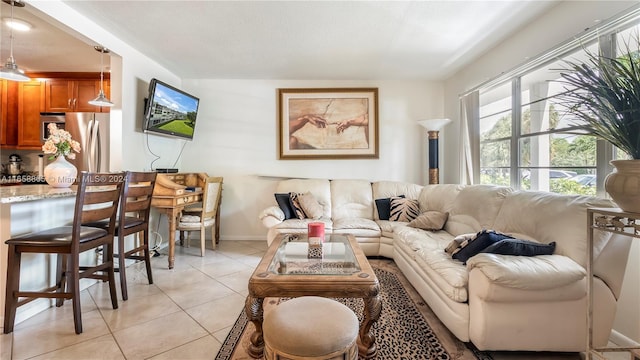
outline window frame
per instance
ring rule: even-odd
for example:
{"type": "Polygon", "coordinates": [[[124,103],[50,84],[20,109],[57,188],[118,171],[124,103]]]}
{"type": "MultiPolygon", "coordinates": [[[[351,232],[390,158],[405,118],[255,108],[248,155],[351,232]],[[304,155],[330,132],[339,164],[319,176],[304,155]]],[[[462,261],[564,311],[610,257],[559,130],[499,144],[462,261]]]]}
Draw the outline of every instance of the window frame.
{"type": "MultiPolygon", "coordinates": [[[[564,134],[570,134],[577,135],[580,126],[573,126],[538,132],[521,133],[522,117],[522,77],[541,69],[581,49],[585,43],[595,43],[600,53],[606,56],[616,56],[617,34],[633,27],[640,27],[640,6],[633,10],[605,24],[600,28],[588,31],[575,39],[567,42],[527,63],[499,77],[482,84],[461,96],[461,98],[477,90],[480,101],[478,103],[478,114],[482,101],[482,94],[511,83],[511,136],[486,140],[482,140],[480,130],[480,115],[473,120],[476,131],[475,136],[479,146],[471,151],[481,152],[482,144],[510,139],[509,183],[513,189],[521,189],[522,185],[520,173],[523,169],[539,168],[544,169],[596,169],[596,196],[605,197],[604,183],[607,175],[613,171],[610,161],[615,159],[615,149],[613,145],[603,140],[597,139],[596,144],[596,166],[584,166],[554,167],[550,165],[546,167],[520,166],[520,144],[522,139],[530,138],[543,135],[564,134]]],[[[527,106],[540,101],[546,101],[554,96],[527,102],[527,106]]],[[[486,168],[479,163],[478,174],[486,168]]],[[[477,176],[476,183],[481,183],[481,177],[477,176]]],[[[481,160],[480,152],[474,156],[481,160]]],[[[501,110],[500,113],[509,113],[501,110]]],[[[505,167],[492,167],[496,169],[505,167]]],[[[491,114],[482,117],[487,118],[491,114]]]]}

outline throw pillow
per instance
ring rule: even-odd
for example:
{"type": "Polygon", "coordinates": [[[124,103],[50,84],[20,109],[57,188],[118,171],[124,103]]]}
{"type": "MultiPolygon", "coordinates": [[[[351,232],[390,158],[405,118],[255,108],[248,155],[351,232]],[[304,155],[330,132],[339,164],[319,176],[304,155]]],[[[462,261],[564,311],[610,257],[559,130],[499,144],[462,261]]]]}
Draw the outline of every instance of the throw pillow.
{"type": "Polygon", "coordinates": [[[443,228],[448,218],[449,212],[445,213],[437,211],[428,211],[421,214],[416,218],[409,223],[408,226],[425,230],[435,231],[440,230],[443,228]]]}
{"type": "Polygon", "coordinates": [[[283,211],[285,220],[289,219],[296,218],[294,211],[291,206],[290,197],[289,193],[275,193],[275,198],[278,205],[282,211],[283,211]]]}
{"type": "Polygon", "coordinates": [[[546,244],[530,241],[518,239],[504,239],[489,246],[480,252],[487,253],[491,253],[505,255],[529,256],[544,255],[552,255],[555,250],[556,242],[553,242],[546,244]]]}
{"type": "Polygon", "coordinates": [[[400,197],[392,197],[391,200],[390,211],[390,215],[389,220],[394,221],[409,222],[414,219],[420,214],[419,205],[418,201],[413,199],[408,199],[400,197]]]}
{"type": "MultiPolygon", "coordinates": [[[[376,199],[375,202],[379,217],[380,220],[389,220],[390,216],[391,198],[379,198],[381,199],[376,199]]],[[[399,195],[398,197],[402,198],[406,197],[404,195],[399,195]]]]}
{"type": "Polygon", "coordinates": [[[514,238],[507,235],[498,233],[493,231],[481,230],[475,238],[462,243],[461,248],[454,252],[452,256],[453,258],[458,260],[465,264],[468,259],[479,253],[487,247],[501,240],[508,238],[514,238]]]}
{"type": "Polygon", "coordinates": [[[306,215],[299,202],[298,197],[301,194],[290,192],[292,193],[289,193],[290,200],[290,204],[294,214],[294,218],[301,219],[305,219],[306,215]]]}
{"type": "Polygon", "coordinates": [[[451,256],[455,252],[460,248],[461,248],[463,243],[471,239],[475,238],[477,234],[475,233],[470,233],[468,234],[462,234],[457,236],[449,243],[445,249],[445,252],[451,256]]]}
{"type": "Polygon", "coordinates": [[[317,200],[314,195],[309,192],[305,193],[297,197],[299,203],[302,209],[308,218],[314,219],[318,219],[322,217],[323,213],[323,208],[317,200]]]}

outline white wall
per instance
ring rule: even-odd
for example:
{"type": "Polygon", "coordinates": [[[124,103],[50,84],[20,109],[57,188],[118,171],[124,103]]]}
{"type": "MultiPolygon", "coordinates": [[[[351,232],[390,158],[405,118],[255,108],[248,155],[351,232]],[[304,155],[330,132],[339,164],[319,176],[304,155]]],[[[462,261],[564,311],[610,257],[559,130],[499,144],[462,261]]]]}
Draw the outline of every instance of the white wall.
{"type": "Polygon", "coordinates": [[[266,230],[256,221],[260,211],[270,205],[275,205],[274,193],[275,183],[280,177],[339,178],[354,178],[372,180],[395,180],[426,183],[426,134],[415,121],[422,119],[442,116],[443,93],[441,84],[417,81],[315,81],[257,80],[205,80],[189,79],[183,81],[183,89],[201,99],[194,140],[187,143],[181,161],[180,171],[202,171],[225,178],[221,215],[221,238],[226,240],[235,239],[266,239],[266,230]],[[379,92],[379,159],[343,160],[277,160],[277,124],[276,101],[278,88],[318,88],[322,87],[377,87],[379,92]]]}
{"type": "MultiPolygon", "coordinates": [[[[559,4],[491,50],[445,82],[445,115],[455,120],[443,135],[444,139],[444,147],[443,162],[449,165],[443,171],[444,182],[459,183],[459,95],[489,80],[526,62],[527,58],[533,58],[570,39],[597,24],[594,20],[605,20],[637,4],[637,1],[564,1],[559,4]]],[[[637,306],[640,302],[640,279],[636,259],[640,258],[640,246],[633,246],[630,256],[630,260],[618,305],[619,305],[614,328],[618,332],[629,338],[640,342],[640,310],[637,306]]]]}

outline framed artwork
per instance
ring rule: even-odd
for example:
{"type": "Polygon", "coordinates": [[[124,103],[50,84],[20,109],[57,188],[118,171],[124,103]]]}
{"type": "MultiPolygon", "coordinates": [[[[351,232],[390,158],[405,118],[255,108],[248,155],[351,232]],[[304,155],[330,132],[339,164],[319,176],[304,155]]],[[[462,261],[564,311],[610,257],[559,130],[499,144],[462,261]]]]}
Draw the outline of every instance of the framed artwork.
{"type": "Polygon", "coordinates": [[[354,88],[308,89],[298,88],[296,89],[278,89],[278,124],[279,144],[278,159],[344,159],[367,158],[377,159],[379,155],[378,130],[378,88],[354,88]]]}

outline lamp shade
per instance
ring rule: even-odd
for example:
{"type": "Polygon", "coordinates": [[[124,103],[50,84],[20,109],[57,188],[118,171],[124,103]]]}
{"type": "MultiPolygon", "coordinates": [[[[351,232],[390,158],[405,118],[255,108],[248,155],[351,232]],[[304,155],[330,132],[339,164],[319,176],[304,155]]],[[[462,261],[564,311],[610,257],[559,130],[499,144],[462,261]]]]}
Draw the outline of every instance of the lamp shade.
{"type": "Polygon", "coordinates": [[[438,119],[431,119],[419,120],[418,123],[419,124],[429,131],[438,131],[445,126],[451,122],[451,119],[445,118],[440,118],[438,119]]]}
{"type": "Polygon", "coordinates": [[[88,102],[91,105],[98,106],[111,107],[115,105],[107,98],[106,97],[102,89],[100,89],[99,95],[94,99],[88,102]]]}
{"type": "Polygon", "coordinates": [[[4,79],[14,81],[30,81],[30,78],[23,73],[19,70],[17,64],[14,62],[12,57],[7,60],[4,66],[0,70],[0,79],[4,79]]]}

